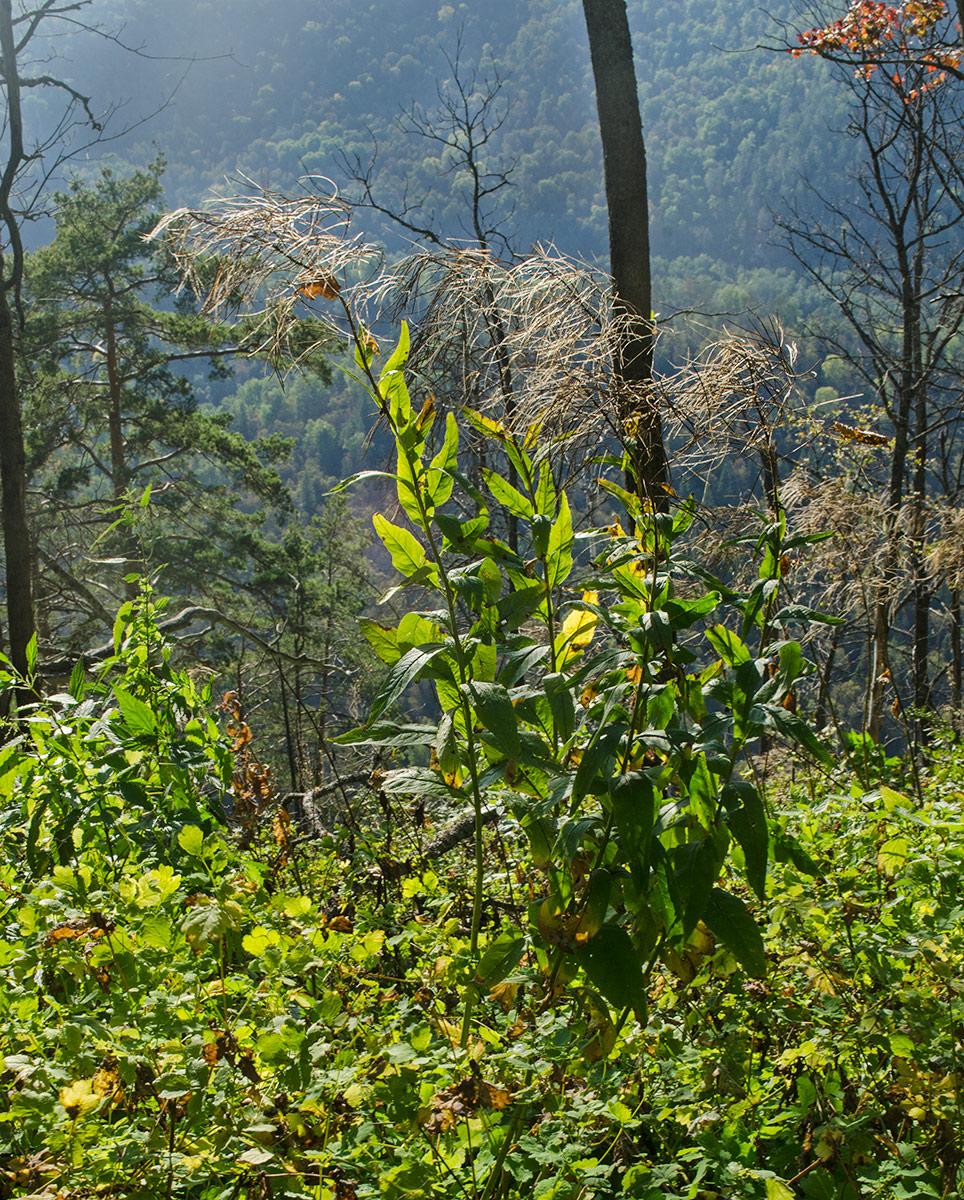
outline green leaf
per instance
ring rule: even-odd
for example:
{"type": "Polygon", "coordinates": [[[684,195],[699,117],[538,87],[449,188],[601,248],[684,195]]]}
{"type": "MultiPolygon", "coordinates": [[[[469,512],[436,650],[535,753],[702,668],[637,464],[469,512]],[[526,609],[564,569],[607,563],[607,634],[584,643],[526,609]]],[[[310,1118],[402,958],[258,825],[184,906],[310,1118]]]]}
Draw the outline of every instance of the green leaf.
{"type": "Polygon", "coordinates": [[[69,694],[79,701],[83,701],[86,691],[86,677],[84,665],[82,661],[78,660],[72,671],[68,687],[69,694]]]}
{"type": "Polygon", "coordinates": [[[372,519],[377,533],[389,552],[396,570],[407,577],[413,575],[426,564],[425,551],[414,535],[409,531],[388,521],[383,515],[376,513],[372,519]]]}
{"type": "Polygon", "coordinates": [[[610,788],[613,815],[621,849],[633,868],[642,869],[648,856],[649,844],[654,825],[656,808],[656,793],[652,782],[641,770],[624,774],[614,781],[610,788]]]}
{"type": "Polygon", "coordinates": [[[575,703],[566,678],[562,673],[546,674],[540,683],[549,703],[557,737],[564,742],[571,738],[575,725],[575,703]]]}
{"type": "Polygon", "coordinates": [[[285,1040],[278,1032],[270,1030],[263,1033],[257,1038],[256,1045],[258,1053],[265,1062],[271,1063],[283,1060],[288,1056],[289,1049],[285,1040]]]}
{"type": "Polygon", "coordinates": [[[402,656],[392,668],[378,694],[372,702],[369,713],[370,723],[383,713],[422,672],[432,664],[441,654],[449,649],[449,644],[445,643],[437,646],[421,647],[414,647],[402,656]]]}
{"type": "Polygon", "coordinates": [[[394,665],[401,655],[398,646],[397,631],[379,624],[371,619],[362,617],[357,620],[358,627],[368,641],[379,658],[389,665],[394,665]]]}
{"type": "Polygon", "coordinates": [[[198,953],[205,947],[218,941],[234,927],[232,920],[215,901],[208,897],[201,897],[189,911],[182,923],[181,928],[193,950],[198,953]]]}
{"type": "Polygon", "coordinates": [[[518,719],[507,689],[500,683],[474,682],[469,687],[476,712],[484,728],[483,736],[499,750],[511,759],[518,759],[522,753],[518,730],[518,719]]]}
{"type": "Polygon", "coordinates": [[[720,859],[717,847],[712,837],[707,836],[697,841],[691,841],[677,848],[673,854],[675,868],[674,881],[682,907],[682,930],[684,939],[688,937],[700,919],[705,919],[704,912],[720,870],[720,859]]]}
{"type": "Polygon", "coordinates": [[[121,687],[115,686],[113,690],[124,723],[131,732],[141,735],[153,735],[156,730],[156,723],[154,713],[148,704],[132,695],[121,687]]]}
{"type": "Polygon", "coordinates": [[[392,721],[376,723],[350,731],[330,739],[334,743],[342,745],[375,745],[389,747],[407,747],[432,745],[438,732],[434,725],[402,724],[392,721]]]}
{"type": "Polygon", "coordinates": [[[639,1019],[645,1022],[646,998],[643,974],[634,946],[627,932],[619,926],[609,924],[603,926],[585,946],[576,951],[575,957],[589,979],[607,1001],[617,1010],[632,1007],[639,1019]]]}
{"type": "Polygon", "coordinates": [[[425,472],[418,458],[400,444],[398,450],[396,473],[397,483],[396,493],[401,507],[408,517],[417,527],[421,525],[423,515],[419,503],[420,489],[424,490],[425,472]]]}
{"type": "Polygon", "coordinates": [[[753,706],[751,718],[776,731],[805,748],[812,756],[825,765],[833,766],[833,758],[806,722],[796,715],[776,704],[767,703],[753,706]]]}
{"type": "Polygon", "coordinates": [[[769,847],[769,833],[764,805],[756,788],[751,784],[743,782],[725,786],[723,790],[723,800],[728,809],[727,820],[730,829],[743,851],[746,868],[747,881],[761,900],[765,900],[765,885],[769,847]],[[741,805],[730,809],[729,801],[738,799],[741,805]]]}
{"type": "Polygon", "coordinates": [[[894,878],[903,868],[907,860],[910,850],[910,844],[907,838],[899,837],[886,840],[879,848],[877,855],[877,864],[881,872],[889,878],[894,878]]]}
{"type": "Polygon", "coordinates": [[[197,825],[186,825],[178,832],[178,843],[185,853],[197,857],[202,857],[204,837],[203,831],[197,825]]]}
{"type": "Polygon", "coordinates": [[[822,873],[820,866],[806,851],[796,837],[779,828],[775,823],[771,823],[771,835],[773,844],[775,861],[783,863],[791,862],[801,873],[818,879],[822,873]]]}
{"type": "Polygon", "coordinates": [[[555,510],[557,495],[551,468],[548,462],[542,462],[539,468],[538,480],[535,495],[535,508],[540,514],[551,515],[555,510]]]}
{"type": "Polygon", "coordinates": [[[38,653],[37,633],[33,633],[25,648],[25,653],[27,672],[29,676],[35,675],[38,653]]]}
{"type": "Polygon", "coordinates": [[[515,516],[529,521],[534,514],[533,504],[496,471],[488,468],[483,468],[482,473],[489,490],[498,503],[515,516]]]}
{"type": "Polygon", "coordinates": [[[895,1057],[909,1059],[914,1058],[915,1052],[915,1043],[908,1035],[899,1033],[891,1033],[888,1038],[890,1050],[895,1057]]]}
{"type": "Polygon", "coordinates": [[[427,767],[408,767],[388,772],[381,784],[382,790],[389,794],[413,795],[425,797],[434,797],[452,800],[465,800],[465,794],[457,788],[447,784],[441,774],[427,767]]]}
{"type": "Polygon", "coordinates": [[[677,631],[692,626],[702,617],[707,615],[715,609],[720,603],[721,597],[718,592],[710,592],[702,596],[690,601],[671,600],[666,603],[665,608],[672,629],[677,631]]]}
{"type": "Polygon", "coordinates": [[[164,917],[157,915],[151,915],[144,918],[138,934],[139,940],[146,945],[165,950],[170,949],[172,942],[172,928],[170,922],[164,917]]]}
{"type": "Polygon", "coordinates": [[[551,590],[556,588],[568,578],[573,566],[572,548],[573,542],[573,526],[570,508],[565,492],[560,496],[559,513],[549,533],[546,555],[547,572],[546,579],[546,587],[551,590]]]}
{"type": "Polygon", "coordinates": [[[572,792],[573,801],[580,799],[587,793],[598,787],[597,778],[601,773],[607,781],[603,788],[608,787],[608,781],[613,773],[612,768],[621,743],[627,731],[624,725],[612,723],[607,726],[584,752],[576,772],[572,792]]]}
{"type": "Polygon", "coordinates": [[[382,373],[382,377],[405,366],[409,355],[410,347],[410,333],[407,321],[402,320],[398,341],[392,353],[385,363],[382,373]]]}
{"type": "Polygon", "coordinates": [[[525,948],[526,940],[520,931],[504,931],[491,943],[487,946],[476,968],[472,983],[479,989],[490,989],[509,975],[520,962],[525,948]]]}
{"type": "Polygon", "coordinates": [[[702,917],[703,921],[726,946],[749,975],[762,979],[766,973],[765,947],[759,927],[741,899],[718,888],[714,888],[702,917]]]}
{"type": "Polygon", "coordinates": [[[769,1178],[765,1180],[766,1200],[796,1200],[796,1194],[783,1182],[774,1178],[769,1178]]]}
{"type": "Polygon", "coordinates": [[[630,519],[634,519],[640,515],[642,507],[641,502],[638,496],[617,484],[605,478],[599,478],[599,487],[619,499],[623,504],[630,519]]]}
{"type": "Polygon", "coordinates": [[[809,623],[818,623],[830,625],[845,624],[846,618],[836,617],[821,611],[798,604],[791,604],[783,607],[777,612],[773,618],[775,622],[783,623],[793,620],[809,623]]]}
{"type": "Polygon", "coordinates": [[[725,663],[732,666],[751,661],[750,651],[743,641],[734,633],[720,623],[706,630],[706,636],[716,652],[725,663]]]}
{"type": "Polygon", "coordinates": [[[423,646],[440,643],[443,635],[439,625],[416,612],[407,612],[401,617],[396,632],[397,644],[400,654],[415,646],[423,646]]]}
{"type": "Polygon", "coordinates": [[[453,473],[457,466],[458,444],[458,426],[454,414],[450,412],[446,418],[446,431],[442,447],[433,458],[430,467],[426,473],[425,486],[427,497],[433,508],[440,507],[448,501],[451,496],[454,484],[453,473]]]}

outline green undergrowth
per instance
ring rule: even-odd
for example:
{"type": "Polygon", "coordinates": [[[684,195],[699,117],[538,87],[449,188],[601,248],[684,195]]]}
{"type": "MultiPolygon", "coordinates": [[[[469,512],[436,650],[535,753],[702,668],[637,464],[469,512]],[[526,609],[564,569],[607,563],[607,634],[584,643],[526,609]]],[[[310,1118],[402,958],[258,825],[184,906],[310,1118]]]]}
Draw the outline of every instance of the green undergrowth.
{"type": "MultiPolygon", "coordinates": [[[[738,544],[756,572],[741,592],[705,571],[695,506],[675,501],[663,513],[622,487],[627,458],[601,461],[601,486],[625,516],[579,531],[537,426],[520,433],[481,413],[464,413],[483,463],[474,480],[462,472],[463,425],[450,413],[436,437],[433,401],[413,406],[404,377],[407,333],[376,378],[371,340],[356,326],[357,368],[395,441],[394,510],[373,520],[398,575],[384,602],[397,621],[366,619],[362,629],[388,669],[364,725],[336,741],[380,762],[340,829],[308,841],[272,796],[236,694],[225,697],[219,726],[207,692],[172,664],[149,587],[118,616],[113,658],[72,675],[68,689],[10,714],[0,755],[0,944],[3,1095],[0,1099],[0,1193],[9,1197],[228,1200],[464,1197],[468,1200],[634,1198],[641,1200],[851,1200],[958,1195],[964,1130],[959,1094],[964,940],[959,892],[964,774],[953,745],[906,771],[913,798],[901,791],[901,764],[862,744],[839,766],[802,717],[810,668],[794,632],[833,618],[795,603],[783,571],[815,538],[794,536],[781,511],[761,515],[759,532],[738,544]],[[431,850],[441,824],[468,815],[469,840],[431,850]],[[787,780],[767,776],[767,761],[793,753],[787,780]]],[[[23,698],[32,684],[6,676],[0,683],[23,698]]]]}
{"type": "MultiPolygon", "coordinates": [[[[366,838],[298,847],[283,824],[245,852],[210,815],[211,798],[227,785],[227,746],[187,679],[163,668],[151,682],[153,725],[137,703],[138,680],[49,701],[2,757],[8,863],[3,871],[1,1188],[10,1197],[382,1197],[478,1195],[553,1197],[919,1197],[955,1195],[962,1131],[959,1091],[964,942],[960,888],[963,773],[952,749],[935,759],[921,806],[886,786],[869,791],[836,777],[813,793],[785,790],[778,817],[799,835],[799,861],[771,865],[766,903],[751,902],[766,946],[766,978],[752,978],[704,926],[651,976],[646,1021],[629,1018],[617,1032],[585,989],[561,972],[548,989],[545,969],[528,956],[478,1001],[469,1045],[460,1049],[460,1001],[473,970],[469,954],[472,865],[454,854],[437,863],[388,862],[385,829],[373,826],[366,838]],[[33,876],[25,882],[22,864],[38,804],[52,806],[68,784],[111,809],[95,837],[72,830],[70,853],[35,844],[33,876]],[[144,837],[143,802],[164,795],[175,815],[144,837]],[[123,789],[103,785],[127,771],[123,789]]],[[[486,833],[487,944],[498,931],[502,911],[545,889],[537,869],[504,864],[517,846],[510,826],[486,833]]]]}

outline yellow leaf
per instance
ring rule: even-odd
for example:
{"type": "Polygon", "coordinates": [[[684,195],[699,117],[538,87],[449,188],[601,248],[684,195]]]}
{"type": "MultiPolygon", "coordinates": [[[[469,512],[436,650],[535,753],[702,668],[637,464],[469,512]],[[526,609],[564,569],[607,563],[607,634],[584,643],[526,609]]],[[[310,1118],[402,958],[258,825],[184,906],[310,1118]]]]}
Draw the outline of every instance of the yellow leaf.
{"type": "Polygon", "coordinates": [[[97,1109],[101,1103],[102,1096],[95,1092],[91,1079],[76,1080],[67,1087],[60,1090],[59,1099],[71,1120],[76,1120],[91,1113],[97,1109]]]}
{"type": "MultiPolygon", "coordinates": [[[[583,610],[573,610],[567,616],[555,641],[555,652],[559,669],[579,656],[591,644],[598,621],[598,616],[594,613],[583,610]]],[[[585,591],[582,598],[586,604],[598,604],[598,593],[594,591],[585,591]]]]}

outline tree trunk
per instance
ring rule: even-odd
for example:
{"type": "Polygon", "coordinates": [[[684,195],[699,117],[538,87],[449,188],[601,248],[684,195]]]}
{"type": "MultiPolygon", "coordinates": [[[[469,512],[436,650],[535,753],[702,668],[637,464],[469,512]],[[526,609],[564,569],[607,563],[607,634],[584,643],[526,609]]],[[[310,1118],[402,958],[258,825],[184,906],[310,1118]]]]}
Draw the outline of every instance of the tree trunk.
{"type": "Polygon", "coordinates": [[[28,525],[26,499],[26,464],[20,405],[16,379],[13,318],[6,290],[0,287],[0,480],[2,484],[2,514],[10,658],[18,673],[27,674],[26,648],[35,631],[32,586],[33,569],[31,540],[28,525]]]}
{"type": "Polygon", "coordinates": [[[956,735],[960,736],[960,715],[962,696],[962,642],[961,633],[962,625],[961,602],[961,591],[957,587],[950,590],[950,601],[949,605],[951,622],[950,634],[951,644],[951,675],[950,673],[952,718],[956,735]]]}
{"type": "Polygon", "coordinates": [[[4,224],[11,253],[7,262],[0,256],[0,478],[10,652],[10,660],[19,672],[27,674],[26,648],[35,632],[32,582],[33,576],[32,549],[26,506],[26,462],[16,370],[15,343],[10,295],[19,296],[23,259],[18,222],[9,205],[16,177],[24,158],[20,89],[14,30],[10,0],[0,0],[0,58],[7,105],[8,154],[0,184],[0,220],[4,224]]]}
{"type": "Polygon", "coordinates": [[[623,330],[613,356],[619,395],[619,417],[624,437],[630,446],[633,485],[641,497],[663,512],[668,506],[668,470],[659,410],[653,391],[654,344],[646,162],[632,50],[625,0],[583,0],[595,85],[604,163],[615,314],[623,330]]]}
{"type": "Polygon", "coordinates": [[[886,684],[890,676],[888,657],[890,624],[890,607],[889,598],[878,598],[875,607],[870,670],[869,703],[865,721],[865,729],[878,744],[881,740],[884,696],[886,684]]]}

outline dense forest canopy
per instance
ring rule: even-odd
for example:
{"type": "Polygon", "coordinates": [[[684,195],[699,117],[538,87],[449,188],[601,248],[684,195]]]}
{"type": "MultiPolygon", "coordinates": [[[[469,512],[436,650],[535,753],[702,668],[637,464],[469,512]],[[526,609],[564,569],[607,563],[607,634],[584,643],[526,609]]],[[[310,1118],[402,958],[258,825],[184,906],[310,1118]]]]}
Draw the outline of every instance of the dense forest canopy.
{"type": "MultiPolygon", "coordinates": [[[[283,188],[304,172],[329,176],[342,185],[343,156],[367,158],[378,141],[378,186],[388,195],[427,195],[427,210],[452,231],[460,221],[459,200],[439,188],[438,165],[418,136],[400,136],[394,120],[414,105],[431,111],[458,45],[466,68],[505,79],[508,116],[491,153],[513,166],[515,245],[553,241],[574,256],[599,257],[605,248],[605,210],[591,80],[581,7],[573,0],[496,1],[489,5],[357,4],[344,0],[294,0],[282,6],[245,0],[230,4],[173,0],[163,7],[127,0],[97,5],[104,25],[122,24],[124,41],[143,48],[147,58],[118,55],[114,44],[84,44],[83,58],[71,68],[101,104],[126,103],[125,117],[171,97],[170,105],[116,148],[132,163],[160,149],[169,159],[166,186],[173,203],[193,203],[239,168],[283,188]]],[[[671,6],[629,4],[650,173],[654,253],[675,277],[671,262],[708,255],[719,281],[788,262],[769,239],[769,209],[798,195],[803,178],[839,179],[852,155],[847,139],[827,137],[827,129],[843,126],[842,105],[819,63],[788,71],[785,59],[755,49],[771,32],[772,20],[750,5],[735,10],[710,0],[688,0],[671,6]]]]}

